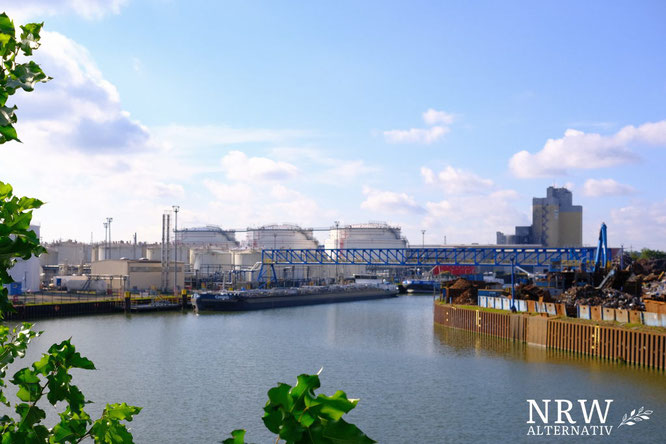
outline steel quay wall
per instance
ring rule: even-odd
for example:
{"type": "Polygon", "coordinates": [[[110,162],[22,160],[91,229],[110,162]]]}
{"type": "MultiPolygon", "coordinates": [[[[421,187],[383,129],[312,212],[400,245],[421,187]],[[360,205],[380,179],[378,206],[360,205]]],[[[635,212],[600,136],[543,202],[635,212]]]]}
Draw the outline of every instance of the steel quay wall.
{"type": "Polygon", "coordinates": [[[595,358],[626,362],[630,364],[654,368],[662,370],[666,369],[666,333],[634,330],[618,327],[593,325],[561,319],[550,319],[540,316],[532,316],[519,314],[495,313],[443,304],[436,302],[434,306],[434,322],[449,327],[457,328],[507,339],[545,346],[550,349],[576,353],[595,358]]]}
{"type": "Polygon", "coordinates": [[[519,341],[525,341],[527,336],[527,324],[525,316],[517,315],[511,315],[500,313],[494,313],[477,310],[456,307],[454,306],[435,303],[435,322],[450,327],[458,328],[499,337],[519,341]]]}
{"type": "Polygon", "coordinates": [[[547,346],[550,348],[578,353],[603,359],[624,361],[630,364],[661,369],[666,369],[666,333],[633,330],[624,328],[584,324],[554,319],[548,321],[548,329],[547,346]]]}

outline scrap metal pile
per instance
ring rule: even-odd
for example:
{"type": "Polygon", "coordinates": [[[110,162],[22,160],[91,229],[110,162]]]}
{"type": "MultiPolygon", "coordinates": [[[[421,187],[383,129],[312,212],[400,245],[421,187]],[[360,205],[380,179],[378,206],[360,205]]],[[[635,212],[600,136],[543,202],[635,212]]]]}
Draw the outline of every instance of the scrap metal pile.
{"type": "Polygon", "coordinates": [[[517,299],[538,301],[543,302],[553,302],[550,292],[540,287],[533,284],[521,284],[516,287],[515,293],[517,299]]]}
{"type": "Polygon", "coordinates": [[[560,296],[559,302],[564,303],[569,306],[587,305],[592,306],[601,306],[607,308],[615,308],[631,310],[644,310],[645,308],[640,297],[630,295],[621,291],[610,288],[599,289],[590,285],[586,285],[579,287],[573,287],[569,289],[560,296]]]}
{"type": "Polygon", "coordinates": [[[466,305],[478,305],[478,287],[471,282],[463,278],[460,278],[447,285],[447,294],[453,304],[466,305]]]}
{"type": "Polygon", "coordinates": [[[650,299],[660,301],[666,301],[666,259],[656,259],[650,260],[642,259],[632,262],[630,257],[625,256],[622,262],[630,264],[623,270],[619,270],[619,264],[615,263],[615,274],[610,276],[603,288],[595,287],[590,285],[571,287],[559,297],[559,301],[571,306],[581,305],[600,306],[608,308],[614,308],[645,311],[644,299],[650,299]]]}
{"type": "Polygon", "coordinates": [[[655,274],[651,274],[647,276],[643,279],[643,296],[647,298],[659,301],[666,302],[666,273],[662,272],[660,276],[658,276],[655,274]]]}

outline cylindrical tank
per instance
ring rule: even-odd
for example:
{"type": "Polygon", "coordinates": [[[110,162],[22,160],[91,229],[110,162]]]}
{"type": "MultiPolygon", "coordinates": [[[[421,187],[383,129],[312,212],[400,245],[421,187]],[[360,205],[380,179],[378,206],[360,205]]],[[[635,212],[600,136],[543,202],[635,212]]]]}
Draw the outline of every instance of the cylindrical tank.
{"type": "Polygon", "coordinates": [[[312,229],[304,229],[296,225],[271,225],[248,230],[248,240],[250,248],[259,250],[264,249],[312,249],[318,247],[318,241],[314,238],[312,229]]]}

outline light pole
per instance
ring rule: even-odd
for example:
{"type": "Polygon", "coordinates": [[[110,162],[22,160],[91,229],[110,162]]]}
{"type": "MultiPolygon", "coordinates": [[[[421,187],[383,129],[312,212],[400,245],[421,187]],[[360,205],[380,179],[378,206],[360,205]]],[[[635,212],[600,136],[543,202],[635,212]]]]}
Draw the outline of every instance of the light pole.
{"type": "MultiPolygon", "coordinates": [[[[339,231],[339,227],[340,221],[335,221],[336,233],[336,245],[335,243],[336,250],[339,250],[340,246],[339,231]]],[[[338,267],[339,251],[336,251],[335,254],[336,261],[335,272],[335,277],[337,283],[338,277],[338,267]]]]}
{"type": "Polygon", "coordinates": [[[177,296],[178,287],[177,282],[178,254],[178,238],[177,240],[178,224],[177,226],[178,218],[179,206],[175,205],[172,207],[175,214],[174,235],[175,260],[174,263],[174,295],[177,296]]]}
{"type": "Polygon", "coordinates": [[[424,239],[426,230],[422,229],[424,230],[421,230],[422,236],[422,248],[424,248],[425,244],[425,243],[424,239]]]}
{"type": "Polygon", "coordinates": [[[108,259],[108,224],[107,222],[103,222],[103,225],[105,229],[104,248],[104,258],[105,260],[108,259]]]}
{"type": "MultiPolygon", "coordinates": [[[[108,225],[108,254],[110,257],[111,253],[111,223],[113,220],[113,218],[112,217],[108,217],[107,216],[106,221],[108,225]]],[[[108,257],[105,257],[105,259],[108,259],[108,257]]]]}

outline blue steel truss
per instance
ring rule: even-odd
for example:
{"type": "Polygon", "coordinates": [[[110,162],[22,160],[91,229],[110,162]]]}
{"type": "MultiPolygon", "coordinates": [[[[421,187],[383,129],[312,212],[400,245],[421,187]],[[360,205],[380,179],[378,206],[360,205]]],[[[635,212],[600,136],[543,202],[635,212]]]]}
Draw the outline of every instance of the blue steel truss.
{"type": "Polygon", "coordinates": [[[519,266],[555,267],[576,266],[582,263],[590,263],[594,261],[595,249],[587,247],[581,248],[522,248],[466,247],[453,247],[447,248],[339,249],[262,249],[262,266],[287,265],[364,265],[387,266],[426,266],[449,265],[498,266],[511,266],[512,262],[519,266]]]}

